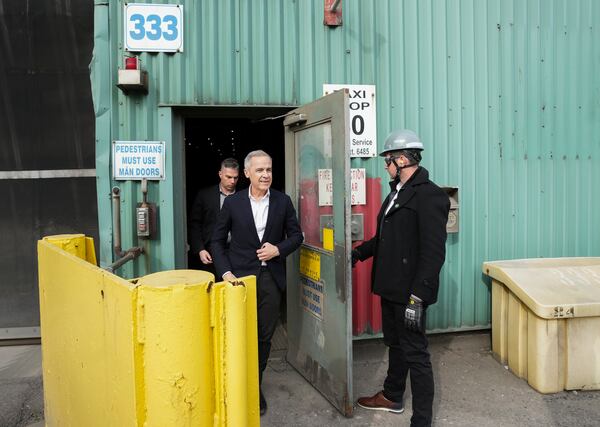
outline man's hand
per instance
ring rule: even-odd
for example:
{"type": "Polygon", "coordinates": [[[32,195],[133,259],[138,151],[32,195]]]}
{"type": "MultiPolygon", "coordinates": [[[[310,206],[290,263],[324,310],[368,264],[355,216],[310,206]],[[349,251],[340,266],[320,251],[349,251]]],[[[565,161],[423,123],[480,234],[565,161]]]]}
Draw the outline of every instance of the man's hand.
{"type": "Polygon", "coordinates": [[[232,273],[230,272],[226,272],[222,277],[224,281],[232,282],[236,282],[237,281],[237,277],[232,273]]]}
{"type": "Polygon", "coordinates": [[[207,264],[212,264],[213,261],[211,256],[209,252],[206,250],[201,250],[199,253],[199,257],[202,263],[206,265],[207,264]]]}
{"type": "Polygon", "coordinates": [[[259,260],[262,261],[267,261],[271,259],[280,255],[278,247],[267,242],[263,244],[261,248],[257,250],[257,255],[259,260]]]}
{"type": "Polygon", "coordinates": [[[423,317],[423,307],[422,300],[412,294],[406,307],[405,313],[404,324],[406,329],[416,332],[424,332],[423,317]]]}

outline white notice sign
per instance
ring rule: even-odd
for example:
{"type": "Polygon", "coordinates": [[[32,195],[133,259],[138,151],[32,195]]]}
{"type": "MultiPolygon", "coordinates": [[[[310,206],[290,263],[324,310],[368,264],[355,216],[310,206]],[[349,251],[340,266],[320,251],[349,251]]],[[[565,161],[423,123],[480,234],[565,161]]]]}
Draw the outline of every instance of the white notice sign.
{"type": "Polygon", "coordinates": [[[153,180],[164,180],[165,149],[163,141],[113,141],[113,160],[112,164],[113,168],[113,178],[116,180],[140,180],[144,179],[153,180]]]}
{"type": "Polygon", "coordinates": [[[375,85],[356,85],[334,84],[323,84],[323,94],[326,95],[331,93],[336,90],[347,88],[349,92],[350,126],[350,157],[377,157],[377,151],[376,112],[375,91],[375,85]]]}
{"type": "Polygon", "coordinates": [[[317,318],[323,320],[324,291],[324,286],[322,281],[316,282],[305,277],[300,277],[302,287],[301,304],[304,309],[317,318]]]}
{"type": "MultiPolygon", "coordinates": [[[[351,168],[351,205],[366,205],[366,172],[365,168],[351,168]]],[[[332,171],[331,169],[318,169],[318,194],[319,206],[333,206],[333,194],[332,171]]]]}
{"type": "Polygon", "coordinates": [[[125,43],[124,47],[126,51],[167,52],[183,52],[183,5],[163,4],[125,3],[124,10],[124,37],[125,43]]]}

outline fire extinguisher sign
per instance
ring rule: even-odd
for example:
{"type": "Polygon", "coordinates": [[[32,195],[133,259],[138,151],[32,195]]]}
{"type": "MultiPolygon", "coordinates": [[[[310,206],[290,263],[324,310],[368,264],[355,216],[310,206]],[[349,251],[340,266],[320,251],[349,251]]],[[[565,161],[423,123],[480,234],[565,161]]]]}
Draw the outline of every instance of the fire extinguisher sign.
{"type": "Polygon", "coordinates": [[[136,52],[183,52],[183,5],[133,3],[125,3],[124,8],[124,28],[125,50],[136,52]]]}
{"type": "Polygon", "coordinates": [[[349,92],[350,128],[350,157],[377,157],[376,119],[375,85],[323,84],[323,94],[326,95],[338,90],[346,88],[349,92]]]}

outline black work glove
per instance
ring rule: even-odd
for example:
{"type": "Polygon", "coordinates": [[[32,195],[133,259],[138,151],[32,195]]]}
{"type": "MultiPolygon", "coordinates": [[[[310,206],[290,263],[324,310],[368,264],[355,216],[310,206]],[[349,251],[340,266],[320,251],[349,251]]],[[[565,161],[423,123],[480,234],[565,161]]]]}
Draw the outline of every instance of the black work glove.
{"type": "Polygon", "coordinates": [[[360,255],[358,251],[359,250],[353,249],[351,253],[351,263],[352,267],[355,267],[356,263],[360,260],[360,255]]]}
{"type": "Polygon", "coordinates": [[[421,300],[412,294],[406,307],[405,313],[404,324],[406,329],[416,332],[424,332],[423,317],[424,308],[421,300]]]}

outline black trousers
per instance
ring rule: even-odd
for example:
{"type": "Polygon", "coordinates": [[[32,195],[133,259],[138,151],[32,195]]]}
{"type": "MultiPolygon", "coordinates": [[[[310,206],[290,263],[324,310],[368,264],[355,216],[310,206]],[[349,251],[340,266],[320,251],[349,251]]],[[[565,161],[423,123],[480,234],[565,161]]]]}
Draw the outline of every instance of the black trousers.
{"type": "Polygon", "coordinates": [[[406,305],[394,303],[381,298],[382,312],[382,322],[384,342],[389,348],[389,363],[387,375],[384,384],[384,396],[393,402],[403,402],[407,376],[410,372],[413,414],[411,420],[411,426],[430,426],[432,422],[432,411],[434,392],[434,383],[427,338],[424,333],[414,332],[404,328],[404,316],[406,305]]]}
{"type": "Polygon", "coordinates": [[[282,294],[271,274],[267,268],[262,267],[257,278],[257,307],[258,329],[258,343],[259,371],[260,381],[262,381],[262,375],[267,365],[271,347],[271,342],[279,317],[282,294]]]}

